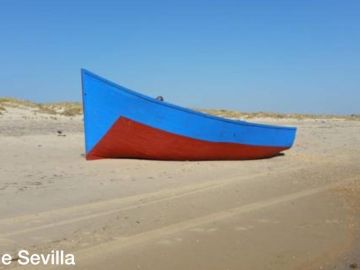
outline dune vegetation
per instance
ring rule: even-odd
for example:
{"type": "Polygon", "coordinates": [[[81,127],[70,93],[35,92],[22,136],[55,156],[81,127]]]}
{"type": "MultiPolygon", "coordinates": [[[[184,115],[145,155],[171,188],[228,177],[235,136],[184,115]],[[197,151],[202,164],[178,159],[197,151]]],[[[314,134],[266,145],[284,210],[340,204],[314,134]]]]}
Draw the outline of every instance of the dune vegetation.
{"type": "Polygon", "coordinates": [[[56,115],[71,116],[82,115],[82,106],[80,102],[68,102],[46,103],[35,103],[27,100],[23,100],[11,98],[0,98],[0,111],[6,111],[6,107],[24,108],[28,108],[32,109],[35,113],[42,113],[56,115]]]}
{"type": "MultiPolygon", "coordinates": [[[[291,114],[268,112],[252,112],[250,113],[224,109],[194,109],[204,113],[232,119],[241,119],[264,118],[269,118],[282,119],[289,118],[301,120],[302,119],[337,119],[356,120],[360,120],[360,114],[342,115],[309,114],[305,114],[289,113],[291,114]]],[[[72,116],[82,115],[82,104],[79,102],[67,102],[45,103],[37,103],[26,100],[11,98],[0,98],[0,115],[5,113],[7,107],[28,108],[32,109],[34,112],[55,115],[72,116]]]]}

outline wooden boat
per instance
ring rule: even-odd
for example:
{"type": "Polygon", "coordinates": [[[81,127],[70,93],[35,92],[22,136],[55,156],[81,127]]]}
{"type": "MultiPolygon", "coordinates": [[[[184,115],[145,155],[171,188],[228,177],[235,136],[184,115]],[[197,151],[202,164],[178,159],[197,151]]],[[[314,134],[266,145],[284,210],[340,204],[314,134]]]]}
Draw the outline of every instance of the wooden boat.
{"type": "Polygon", "coordinates": [[[295,138],[296,128],[290,127],[283,127],[232,120],[206,114],[167,103],[133,91],[105,79],[86,70],[82,70],[82,84],[86,157],[87,160],[106,158],[132,158],[166,160],[230,160],[255,159],[271,157],[291,147],[295,138]]]}

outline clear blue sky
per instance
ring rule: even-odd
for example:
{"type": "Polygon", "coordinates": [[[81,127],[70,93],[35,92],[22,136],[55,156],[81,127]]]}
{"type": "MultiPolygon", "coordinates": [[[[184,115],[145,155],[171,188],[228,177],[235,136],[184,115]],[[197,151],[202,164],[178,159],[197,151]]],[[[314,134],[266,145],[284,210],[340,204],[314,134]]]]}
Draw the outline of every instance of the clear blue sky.
{"type": "Polygon", "coordinates": [[[316,113],[360,113],[360,0],[300,0],[275,1],[270,0],[226,1],[197,0],[191,1],[69,1],[33,1],[2,0],[0,6],[0,96],[10,96],[42,102],[47,101],[80,101],[80,68],[85,68],[127,87],[152,96],[163,95],[167,101],[190,107],[235,109],[243,111],[262,111],[316,113]]]}

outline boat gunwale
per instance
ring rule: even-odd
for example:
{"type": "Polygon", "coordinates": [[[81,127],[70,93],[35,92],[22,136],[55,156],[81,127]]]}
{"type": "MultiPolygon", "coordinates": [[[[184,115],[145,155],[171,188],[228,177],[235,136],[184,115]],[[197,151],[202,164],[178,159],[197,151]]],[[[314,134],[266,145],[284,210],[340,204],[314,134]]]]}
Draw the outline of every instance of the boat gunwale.
{"type": "MultiPolygon", "coordinates": [[[[83,78],[85,73],[97,79],[113,86],[130,94],[146,100],[161,106],[166,106],[170,108],[182,111],[188,113],[200,116],[209,118],[215,120],[227,122],[234,124],[241,125],[253,126],[257,127],[274,129],[291,130],[295,130],[298,128],[294,127],[284,126],[280,126],[265,124],[249,122],[241,120],[234,120],[214,115],[209,114],[184,107],[163,101],[156,100],[156,99],[125,87],[121,85],[109,80],[102,77],[92,72],[82,68],[81,71],[82,79],[82,83],[83,95],[85,91],[83,84],[83,78]]],[[[85,104],[83,96],[83,107],[85,104]]],[[[85,108],[84,113],[85,115],[85,108]]]]}

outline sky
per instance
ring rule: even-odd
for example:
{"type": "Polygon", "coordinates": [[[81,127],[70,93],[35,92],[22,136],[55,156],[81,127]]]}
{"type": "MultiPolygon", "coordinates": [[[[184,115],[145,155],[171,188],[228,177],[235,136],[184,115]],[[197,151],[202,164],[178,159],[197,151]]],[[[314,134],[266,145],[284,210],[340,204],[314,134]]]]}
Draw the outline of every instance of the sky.
{"type": "Polygon", "coordinates": [[[360,113],[360,0],[300,0],[278,0],[218,1],[214,0],[150,1],[90,1],[74,1],[0,0],[0,96],[14,97],[38,102],[81,101],[80,69],[85,68],[116,83],[151,96],[163,95],[166,101],[191,108],[220,108],[251,112],[258,111],[289,113],[318,113],[345,114],[360,113]]]}

